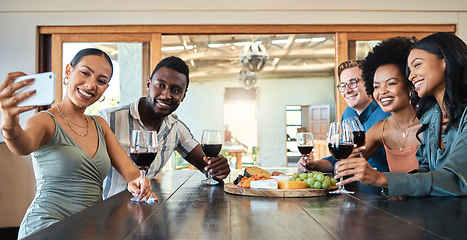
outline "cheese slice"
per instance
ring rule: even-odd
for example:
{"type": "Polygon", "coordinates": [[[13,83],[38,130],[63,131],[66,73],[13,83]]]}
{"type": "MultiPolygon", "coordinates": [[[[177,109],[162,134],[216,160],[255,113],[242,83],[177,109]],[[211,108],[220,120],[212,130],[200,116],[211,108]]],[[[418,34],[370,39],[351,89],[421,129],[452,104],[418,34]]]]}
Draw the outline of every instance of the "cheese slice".
{"type": "Polygon", "coordinates": [[[276,180],[272,179],[269,179],[265,180],[261,180],[251,181],[250,184],[250,188],[263,189],[278,189],[278,183],[276,180]]]}
{"type": "Polygon", "coordinates": [[[278,185],[279,189],[306,189],[306,183],[301,181],[286,181],[284,182],[279,182],[278,185]]]}

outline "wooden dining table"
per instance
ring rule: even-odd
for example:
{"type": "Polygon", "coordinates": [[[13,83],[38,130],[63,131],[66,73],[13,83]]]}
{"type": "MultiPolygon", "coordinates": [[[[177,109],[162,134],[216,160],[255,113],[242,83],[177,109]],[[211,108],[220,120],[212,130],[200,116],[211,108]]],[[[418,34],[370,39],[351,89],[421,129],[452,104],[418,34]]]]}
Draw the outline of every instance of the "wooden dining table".
{"type": "MultiPolygon", "coordinates": [[[[177,170],[162,172],[152,182],[152,188],[160,200],[151,204],[130,202],[131,194],[125,191],[31,235],[27,239],[186,239],[237,239],[241,240],[252,239],[406,239],[414,240],[421,239],[467,239],[467,197],[415,197],[402,200],[391,200],[379,193],[379,189],[366,188],[356,182],[345,187],[355,191],[354,195],[330,195],[302,198],[284,198],[258,197],[234,195],[224,192],[223,185],[209,186],[200,183],[206,177],[197,170],[177,170]]],[[[234,170],[225,182],[233,181],[242,170],[234,170]]]]}

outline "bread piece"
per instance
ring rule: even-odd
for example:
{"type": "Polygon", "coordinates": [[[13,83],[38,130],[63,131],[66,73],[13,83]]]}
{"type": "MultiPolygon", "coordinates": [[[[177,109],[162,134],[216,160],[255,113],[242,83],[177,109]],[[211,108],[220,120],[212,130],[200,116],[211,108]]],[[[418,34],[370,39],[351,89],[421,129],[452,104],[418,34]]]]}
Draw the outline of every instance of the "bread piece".
{"type": "Polygon", "coordinates": [[[284,173],[276,171],[275,171],[271,173],[271,176],[277,176],[286,175],[284,173]]]}
{"type": "Polygon", "coordinates": [[[261,168],[257,167],[247,167],[249,168],[245,168],[245,172],[244,176],[246,176],[246,173],[250,174],[252,176],[257,175],[261,178],[269,179],[271,175],[270,174],[270,173],[261,168]]]}

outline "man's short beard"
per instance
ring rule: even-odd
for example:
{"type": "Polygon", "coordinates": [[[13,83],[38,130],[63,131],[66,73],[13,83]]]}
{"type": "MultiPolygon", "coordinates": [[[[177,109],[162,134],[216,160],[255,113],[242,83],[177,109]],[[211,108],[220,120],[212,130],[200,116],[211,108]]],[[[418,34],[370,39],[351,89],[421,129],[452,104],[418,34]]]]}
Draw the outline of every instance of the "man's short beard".
{"type": "Polygon", "coordinates": [[[152,99],[150,106],[151,110],[155,116],[163,118],[168,116],[169,115],[178,108],[178,107],[174,109],[174,110],[169,113],[165,114],[167,113],[163,113],[157,112],[155,111],[155,107],[157,99],[154,97],[155,98],[151,98],[149,94],[150,94],[149,91],[146,98],[148,99],[152,99]]]}

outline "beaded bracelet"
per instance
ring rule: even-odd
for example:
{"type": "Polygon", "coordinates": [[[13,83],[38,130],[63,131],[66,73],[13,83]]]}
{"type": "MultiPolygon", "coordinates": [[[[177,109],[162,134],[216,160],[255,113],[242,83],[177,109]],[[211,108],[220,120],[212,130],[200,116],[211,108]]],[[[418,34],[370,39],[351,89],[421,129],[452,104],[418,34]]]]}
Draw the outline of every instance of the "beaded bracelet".
{"type": "Polygon", "coordinates": [[[12,138],[9,138],[5,137],[4,133],[3,132],[3,131],[7,130],[2,127],[0,131],[3,138],[6,140],[12,141],[15,140],[20,137],[21,133],[20,131],[19,133],[16,137],[12,138]]]}

